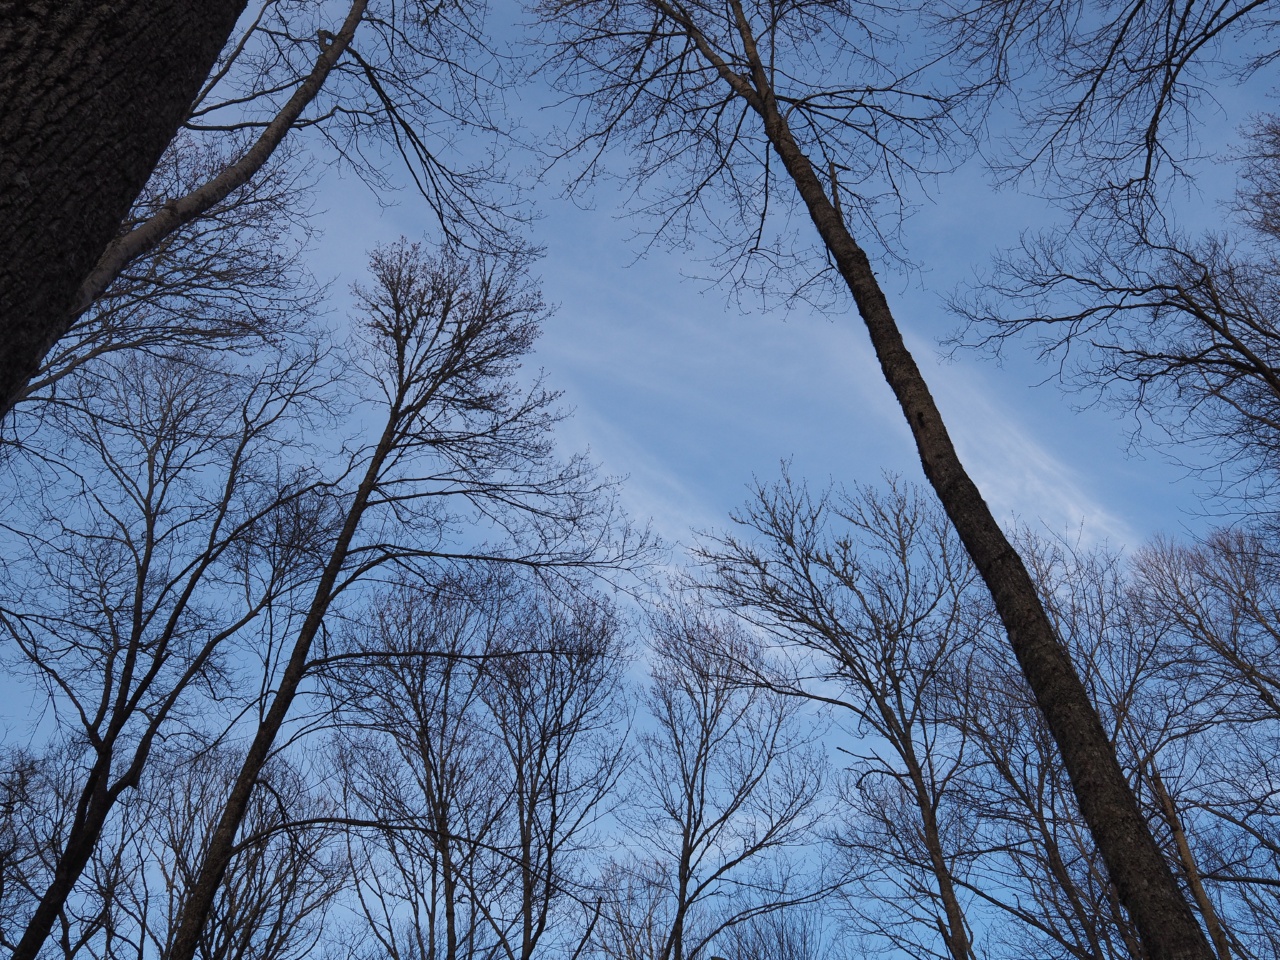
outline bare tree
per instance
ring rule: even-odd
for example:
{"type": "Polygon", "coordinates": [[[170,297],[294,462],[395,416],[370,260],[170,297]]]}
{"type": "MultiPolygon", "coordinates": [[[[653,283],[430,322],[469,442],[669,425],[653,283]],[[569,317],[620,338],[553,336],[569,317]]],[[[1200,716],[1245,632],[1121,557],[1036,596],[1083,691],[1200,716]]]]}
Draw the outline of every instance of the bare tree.
{"type": "Polygon", "coordinates": [[[74,807],[73,790],[67,790],[68,751],[52,747],[39,753],[26,749],[6,746],[0,760],[0,916],[0,946],[12,951],[48,884],[56,865],[61,839],[65,834],[74,807]]]}
{"type": "Polygon", "coordinates": [[[457,958],[467,956],[528,960],[543,943],[574,957],[594,925],[579,863],[593,840],[595,821],[606,812],[622,759],[619,621],[602,599],[583,592],[565,602],[497,570],[447,580],[429,590],[402,588],[378,602],[374,628],[354,637],[351,655],[333,676],[345,704],[345,719],[359,734],[345,736],[341,755],[351,816],[374,825],[352,836],[353,851],[361,868],[360,902],[370,932],[389,956],[457,958]]]}
{"type": "Polygon", "coordinates": [[[760,678],[785,693],[830,705],[849,720],[848,734],[868,738],[866,750],[850,748],[853,759],[843,791],[849,820],[834,832],[834,841],[851,859],[853,911],[867,931],[914,956],[931,955],[966,960],[974,956],[973,933],[958,873],[964,874],[971,825],[959,810],[953,782],[966,766],[966,737],[948,722],[947,695],[955,673],[991,623],[971,564],[941,511],[925,502],[920,491],[894,481],[882,493],[870,487],[813,496],[785,472],[781,482],[756,489],[754,499],[734,518],[740,530],[704,540],[696,555],[706,568],[708,593],[784,645],[790,675],[760,678]]]}
{"type": "Polygon", "coordinates": [[[1158,540],[1135,559],[1135,602],[1143,618],[1166,636],[1160,667],[1188,704],[1187,735],[1165,746],[1144,771],[1152,803],[1166,824],[1177,861],[1221,955],[1268,956],[1276,952],[1277,880],[1280,876],[1280,818],[1273,783],[1279,714],[1275,694],[1275,559],[1267,537],[1222,531],[1200,544],[1188,545],[1158,540]]]}
{"type": "MultiPolygon", "coordinates": [[[[30,402],[56,400],[59,382],[104,357],[130,349],[161,355],[182,348],[214,347],[246,353],[263,344],[268,352],[298,333],[314,316],[319,290],[300,260],[309,233],[306,215],[307,185],[296,164],[286,159],[265,168],[253,180],[175,231],[145,254],[131,260],[96,297],[43,360],[38,373],[14,399],[27,416],[8,418],[10,429],[20,438],[36,427],[44,405],[30,402]]],[[[163,209],[175,197],[227,165],[226,145],[201,141],[189,134],[178,134],[124,223],[127,230],[163,209]]]]}
{"type": "MultiPolygon", "coordinates": [[[[1140,956],[1142,948],[1055,758],[1056,749],[1030,692],[996,636],[972,572],[943,520],[903,489],[817,497],[785,478],[757,492],[732,532],[703,540],[706,590],[788,646],[790,673],[758,674],[757,681],[852,712],[871,741],[853,768],[848,822],[835,836],[861,867],[849,901],[864,930],[916,956],[955,953],[945,903],[961,913],[968,948],[996,956],[1057,955],[1091,958],[1140,956]]],[[[1273,559],[1263,539],[1224,533],[1197,547],[1160,542],[1142,552],[1132,569],[1113,553],[1025,535],[1019,540],[1058,633],[1071,650],[1155,834],[1220,958],[1272,956],[1266,933],[1275,914],[1274,705],[1269,665],[1275,660],[1273,559]]]]}
{"type": "Polygon", "coordinates": [[[759,915],[731,929],[717,948],[727,955],[726,960],[749,960],[766,957],[776,960],[835,960],[839,957],[855,955],[853,949],[840,947],[830,930],[825,928],[819,911],[811,905],[799,905],[780,911],[759,915]]]}
{"type": "Polygon", "coordinates": [[[245,0],[201,5],[195,17],[185,4],[155,0],[120,18],[114,10],[90,3],[18,5],[0,20],[13,58],[0,86],[5,124],[0,129],[5,265],[0,275],[0,335],[8,348],[0,375],[0,416],[8,413],[55,345],[131,266],[168,246],[195,221],[219,217],[254,180],[269,173],[291,131],[312,126],[378,189],[389,184],[372,143],[380,140],[407,162],[410,173],[448,235],[455,237],[473,227],[496,248],[510,247],[493,169],[454,168],[443,159],[463,127],[491,133],[498,129],[487,101],[498,71],[482,37],[482,6],[467,0],[437,4],[352,0],[337,18],[321,0],[261,0],[244,16],[245,0]],[[163,152],[184,125],[219,162],[194,179],[174,184],[158,204],[141,195],[163,152]],[[360,48],[352,42],[362,25],[360,48]]]}
{"type": "Polygon", "coordinates": [[[502,879],[493,896],[476,902],[498,943],[497,955],[505,960],[531,960],[540,946],[573,959],[581,954],[596,923],[599,895],[588,885],[583,857],[601,841],[596,825],[616,802],[615,790],[625,762],[627,705],[620,682],[627,661],[620,616],[604,598],[584,591],[563,601],[545,590],[516,596],[484,668],[482,693],[505,764],[506,834],[492,869],[502,879]]]}
{"type": "Polygon", "coordinates": [[[138,784],[156,743],[183,730],[206,733],[199,718],[217,698],[231,693],[229,648],[263,642],[264,613],[309,578],[304,557],[318,529],[310,479],[291,458],[295,422],[314,412],[310,395],[319,354],[304,343],[303,348],[240,370],[211,356],[185,353],[159,358],[136,353],[101,365],[61,399],[56,411],[57,440],[43,456],[8,460],[19,509],[6,530],[7,575],[0,610],[9,668],[41,691],[71,761],[61,772],[74,799],[53,845],[49,876],[14,954],[34,957],[86,866],[114,806],[138,784]]]}
{"type": "Polygon", "coordinates": [[[431,581],[453,565],[479,561],[501,562],[547,572],[610,568],[635,560],[645,549],[644,541],[629,536],[614,506],[611,485],[598,480],[581,457],[562,464],[555,459],[548,433],[558,417],[540,383],[519,387],[513,377],[538,332],[545,309],[516,256],[504,262],[481,258],[468,262],[453,254],[431,255],[404,240],[372,255],[373,289],[357,289],[363,312],[360,336],[348,358],[351,389],[362,394],[374,438],[348,452],[344,475],[332,490],[332,523],[323,552],[316,558],[314,590],[291,625],[292,642],[280,656],[241,767],[230,790],[190,890],[169,955],[170,960],[192,960],[225,870],[231,862],[255,786],[305,681],[326,657],[323,642],[329,618],[341,596],[388,564],[431,581]]]}
{"type": "Polygon", "coordinates": [[[362,922],[353,952],[359,957],[369,951],[362,944],[370,937],[379,952],[395,958],[452,960],[474,954],[489,938],[468,890],[479,885],[471,879],[484,873],[484,852],[497,830],[504,793],[485,725],[478,684],[484,648],[478,642],[494,624],[493,612],[455,580],[429,591],[405,588],[380,599],[369,628],[351,638],[358,657],[334,676],[330,687],[347,702],[345,728],[338,746],[346,815],[370,826],[347,834],[362,922]]]}
{"type": "Polygon", "coordinates": [[[6,67],[0,79],[0,291],[0,338],[4,345],[0,370],[0,413],[5,413],[72,319],[75,290],[108,245],[188,111],[245,5],[245,0],[193,4],[171,0],[151,0],[122,9],[85,0],[6,4],[0,10],[0,44],[6,51],[6,67]]]}
{"type": "Polygon", "coordinates": [[[1187,545],[1160,539],[1140,553],[1135,564],[1147,615],[1172,632],[1170,665],[1181,667],[1200,690],[1198,696],[1213,701],[1212,709],[1242,724],[1280,721],[1280,679],[1275,668],[1280,647],[1275,618],[1279,598],[1274,574],[1276,559],[1265,538],[1242,531],[1219,531],[1199,545],[1187,545]]]}
{"type": "MultiPolygon", "coordinates": [[[[329,912],[347,881],[347,868],[329,800],[311,772],[278,756],[268,766],[248,811],[239,846],[225,874],[198,949],[200,960],[293,960],[312,955],[322,940],[329,912]]],[[[148,876],[160,889],[144,889],[136,899],[148,911],[135,919],[159,956],[168,952],[184,895],[198,866],[219,800],[237,770],[236,757],[223,747],[188,757],[167,758],[170,764],[152,769],[148,825],[139,831],[148,840],[148,876]],[[166,897],[158,907],[147,902],[147,897],[166,897]]]]}
{"type": "Polygon", "coordinates": [[[963,884],[979,901],[1006,913],[1006,919],[991,932],[989,949],[1012,956],[1045,953],[1087,958],[1121,958],[1141,949],[1075,806],[1069,786],[1056,768],[1053,743],[1018,677],[1000,663],[977,659],[963,678],[965,688],[955,720],[972,744],[969,761],[952,797],[970,825],[972,848],[979,855],[972,864],[963,884]]]}
{"type": "MultiPolygon", "coordinates": [[[[1236,919],[1223,911],[1224,900],[1204,882],[1204,864],[1217,863],[1223,831],[1206,830],[1209,818],[1198,818],[1194,799],[1227,798],[1231,776],[1222,776],[1238,756],[1230,723],[1192,675],[1199,672],[1169,623],[1169,608],[1148,595],[1119,556],[1101,549],[1085,550],[1071,542],[1023,537],[1022,543],[1058,631],[1078,662],[1129,778],[1142,797],[1145,815],[1221,958],[1234,953],[1236,919]]],[[[1001,649],[984,644],[978,647],[952,690],[956,722],[970,734],[970,763],[958,779],[959,795],[969,810],[980,853],[971,870],[970,888],[986,902],[1008,912],[1022,928],[994,938],[1010,956],[1025,956],[1028,938],[1044,945],[1036,949],[1086,957],[1126,957],[1141,949],[1137,933],[1124,911],[1062,775],[1055,768],[1051,741],[1026,690],[1003,661],[1001,649]]]]}
{"type": "MultiPolygon", "coordinates": [[[[234,769],[225,747],[187,749],[167,750],[149,766],[137,789],[116,806],[74,897],[64,907],[52,945],[67,960],[83,956],[98,958],[163,956],[183,894],[184,877],[199,856],[208,827],[210,810],[234,769]]],[[[262,792],[256,797],[245,838],[219,894],[215,914],[202,939],[200,955],[207,960],[243,960],[254,957],[288,960],[308,955],[319,943],[327,912],[345,882],[345,860],[323,802],[295,767],[278,761],[264,775],[262,792]]]]}
{"type": "MultiPolygon", "coordinates": [[[[952,797],[969,829],[972,852],[963,884],[979,902],[1005,913],[990,934],[990,948],[1013,957],[1044,953],[1086,958],[1120,958],[1141,954],[1141,945],[1078,809],[1069,784],[1056,762],[1054,743],[1025,684],[1001,648],[989,637],[977,634],[964,659],[948,679],[944,702],[952,724],[964,733],[968,746],[965,765],[956,778],[952,797]]],[[[1126,661],[1150,668],[1150,634],[1125,621],[1122,573],[1114,559],[1081,556],[1059,544],[1048,544],[1025,538],[1022,543],[1059,634],[1071,649],[1114,742],[1132,729],[1125,717],[1125,701],[1132,705],[1134,672],[1115,668],[1126,661]]],[[[1124,749],[1126,775],[1134,776],[1137,757],[1124,749]]]]}
{"type": "Polygon", "coordinates": [[[741,677],[735,664],[753,662],[752,640],[734,623],[712,618],[707,611],[685,606],[660,612],[653,624],[651,683],[646,698],[650,726],[640,734],[635,773],[636,806],[629,820],[632,850],[602,880],[610,892],[595,943],[601,955],[618,960],[706,960],[729,931],[758,917],[812,901],[829,892],[828,882],[790,856],[814,840],[825,770],[794,700],[741,677]]]}
{"type": "Polygon", "coordinates": [[[232,808],[208,838],[218,860],[203,859],[201,879],[181,904],[190,929],[183,949],[197,950],[203,924],[188,917],[213,909],[224,872],[241,844],[239,825],[293,699],[320,650],[310,651],[336,599],[385,563],[432,576],[451,564],[489,558],[548,571],[624,563],[644,550],[644,543],[626,539],[607,483],[596,480],[584,461],[556,462],[547,432],[558,417],[540,383],[517,389],[510,379],[536,333],[543,307],[516,265],[430,258],[406,243],[375,257],[378,291],[364,295],[370,315],[363,339],[345,359],[367,379],[348,378],[371,419],[380,405],[385,419],[375,440],[328,456],[325,477],[315,468],[306,415],[326,388],[315,349],[242,371],[219,355],[189,349],[167,357],[128,352],[93,367],[53,406],[64,440],[51,452],[14,457],[6,468],[28,478],[18,486],[23,526],[12,525],[3,619],[25,672],[46,689],[56,715],[86,754],[74,815],[58,841],[56,866],[15,955],[34,957],[83,872],[116,802],[139,783],[154,744],[183,730],[204,735],[204,722],[259,722],[255,749],[235,779],[232,808]],[[234,709],[202,707],[218,701],[234,709]]]}
{"type": "Polygon", "coordinates": [[[1110,4],[1076,0],[1065,3],[963,3],[942,11],[943,20],[969,58],[982,64],[993,80],[1016,91],[1015,107],[1024,125],[1017,153],[997,163],[1007,173],[1037,172],[1041,188],[1047,187],[1045,174],[1075,209],[1100,208],[1125,215],[1135,225],[1149,217],[1160,218],[1170,176],[1181,176],[1198,151],[1198,119],[1214,104],[1217,85],[1240,83],[1275,60],[1271,36],[1277,24],[1268,4],[1254,0],[1181,4],[1167,0],[1110,4]]]}
{"type": "Polygon", "coordinates": [[[1280,294],[1274,278],[1280,239],[1275,211],[1279,123],[1264,119],[1251,130],[1251,145],[1231,232],[1192,238],[1154,225],[1138,227],[1112,223],[1096,230],[1076,229],[1068,237],[1039,237],[996,265],[996,279],[985,289],[957,299],[954,305],[970,324],[961,338],[997,351],[1009,339],[1028,332],[1041,359],[1055,362],[1065,384],[1128,408],[1165,436],[1176,457],[1191,458],[1196,444],[1209,454],[1199,465],[1222,489],[1234,488],[1249,500],[1247,510],[1264,512],[1280,466],[1277,426],[1280,402],[1280,339],[1274,319],[1280,294]]]}
{"type": "Polygon", "coordinates": [[[958,457],[940,412],[904,339],[863,245],[855,239],[842,197],[864,198],[875,171],[915,170],[908,155],[917,143],[935,144],[955,121],[962,94],[930,85],[932,59],[913,65],[879,58],[897,40],[891,15],[823,3],[774,5],[733,0],[723,6],[655,0],[565,0],[541,5],[542,19],[557,32],[554,57],[564,88],[584,102],[586,128],[578,142],[598,155],[611,141],[625,139],[640,146],[639,172],[675,185],[655,206],[668,226],[696,213],[715,186],[742,206],[726,219],[734,223],[747,212],[748,237],[732,236],[729,257],[759,248],[765,204],[783,187],[803,206],[867,330],[880,367],[905,416],[927,477],[982,578],[1060,752],[1083,813],[1126,908],[1134,917],[1144,945],[1155,960],[1212,956],[1209,946],[1148,826],[1091,701],[1039,600],[1033,580],[958,457]],[[836,182],[841,166],[853,166],[857,194],[836,182]]]}

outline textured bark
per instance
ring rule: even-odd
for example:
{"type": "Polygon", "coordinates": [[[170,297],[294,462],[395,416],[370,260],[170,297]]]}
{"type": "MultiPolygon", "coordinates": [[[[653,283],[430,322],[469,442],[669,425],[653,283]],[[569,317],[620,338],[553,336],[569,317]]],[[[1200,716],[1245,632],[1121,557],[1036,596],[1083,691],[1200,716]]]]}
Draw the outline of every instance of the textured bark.
{"type": "Polygon", "coordinates": [[[78,288],[105,250],[183,120],[247,0],[135,0],[126,4],[89,0],[0,0],[0,233],[0,416],[6,414],[51,347],[70,328],[78,288]]]}
{"type": "Polygon", "coordinates": [[[78,316],[100,296],[130,262],[150,252],[175,230],[204,214],[250,180],[267,162],[306,108],[317,96],[332,70],[350,44],[368,5],[367,0],[353,0],[347,16],[337,34],[322,40],[320,52],[312,69],[250,148],[240,158],[209,181],[186,195],[173,199],[149,219],[113,241],[82,282],[72,306],[73,316],[78,316]]]}
{"type": "Polygon", "coordinates": [[[654,4],[683,29],[726,84],[758,115],[770,144],[794,184],[853,299],[866,328],[884,376],[906,417],[926,476],[990,592],[1020,666],[1059,749],[1081,811],[1124,906],[1132,918],[1150,960],[1217,960],[1146,822],[1086,690],[1049,621],[1029,573],[962,464],[926,382],[907,347],[866,254],[852,236],[805,153],[800,149],[779,106],[740,0],[729,0],[751,72],[745,76],[734,71],[685,15],[662,0],[654,4]]]}

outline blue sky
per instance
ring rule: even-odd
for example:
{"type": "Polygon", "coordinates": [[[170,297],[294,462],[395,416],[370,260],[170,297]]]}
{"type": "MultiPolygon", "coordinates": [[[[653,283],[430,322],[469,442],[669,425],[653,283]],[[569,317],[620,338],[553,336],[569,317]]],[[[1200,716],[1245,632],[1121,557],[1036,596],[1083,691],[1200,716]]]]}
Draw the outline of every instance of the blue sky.
{"type": "MultiPolygon", "coordinates": [[[[566,452],[588,448],[607,474],[627,476],[624,501],[637,519],[650,520],[667,542],[689,543],[691,529],[722,527],[754,477],[771,481],[785,458],[811,483],[875,481],[884,470],[922,481],[914,449],[856,316],[763,312],[690,275],[700,268],[687,252],[656,249],[640,259],[642,244],[631,239],[646,223],[621,219],[627,197],[607,181],[585,197],[589,210],[558,195],[568,167],[547,176],[535,198],[540,216],[529,234],[547,253],[537,266],[546,299],[557,306],[533,360],[576,413],[559,431],[566,452]]],[[[1118,547],[1135,547],[1153,533],[1204,530],[1197,485],[1157,453],[1131,449],[1125,439],[1133,424],[1104,409],[1079,409],[1084,398],[1064,395],[1025,351],[1013,346],[1001,366],[973,352],[945,363],[936,344],[957,325],[942,306],[945,296],[986,266],[992,254],[1057,216],[1047,205],[1014,189],[994,190],[979,160],[937,182],[902,229],[904,253],[921,267],[908,273],[876,265],[900,324],[925,372],[964,459],[999,518],[1118,547]]],[[[430,236],[429,210],[407,189],[383,210],[359,181],[328,174],[322,179],[317,222],[325,232],[312,263],[339,293],[360,276],[366,248],[401,236],[430,236]]],[[[1247,88],[1220,90],[1221,107],[1205,108],[1201,140],[1217,152],[1252,112],[1269,107],[1264,76],[1247,88]]],[[[1195,187],[1185,199],[1184,222],[1195,230],[1222,222],[1221,202],[1235,187],[1230,165],[1200,163],[1195,187]]],[[[550,98],[528,87],[511,105],[526,128],[540,129],[557,118],[538,107],[550,98]]],[[[509,161],[517,167],[531,160],[513,153],[509,161]]]]}
{"type": "MultiPolygon", "coordinates": [[[[574,413],[558,430],[565,453],[588,450],[606,474],[626,477],[622,500],[637,521],[648,522],[672,546],[692,543],[694,531],[725,527],[731,511],[745,500],[751,480],[772,481],[784,460],[812,484],[874,482],[886,471],[922,481],[912,442],[855,315],[766,312],[688,275],[699,272],[687,253],[655,249],[643,258],[631,236],[645,225],[620,219],[627,197],[606,181],[591,197],[589,210],[560,197],[555,172],[537,200],[541,216],[529,233],[547,254],[536,266],[546,299],[557,306],[530,366],[540,367],[574,413]]],[[[945,297],[1023,233],[1052,223],[1053,210],[1014,189],[995,191],[978,161],[940,180],[902,228],[903,249],[921,268],[908,272],[879,269],[890,303],[928,380],[965,462],[999,519],[1118,548],[1135,548],[1154,533],[1203,530],[1196,484],[1154,452],[1131,451],[1125,440],[1130,424],[1101,408],[1078,409],[1081,398],[1065,396],[1026,354],[1013,347],[1002,366],[973,353],[942,362],[936,342],[957,324],[942,306],[945,297]]],[[[402,190],[395,205],[383,208],[363,184],[332,169],[321,173],[315,224],[322,232],[310,264],[320,280],[332,281],[334,319],[348,310],[347,286],[363,279],[367,250],[401,236],[431,237],[431,212],[410,190],[402,190]]],[[[1234,173],[1228,165],[1202,164],[1199,195],[1187,198],[1188,224],[1207,227],[1220,219],[1219,200],[1231,194],[1234,173]]],[[[1206,117],[1205,143],[1227,142],[1250,112],[1271,105],[1263,97],[1226,91],[1224,110],[1206,117]]],[[[15,698],[0,714],[0,730],[26,710],[15,698]]]]}
{"type": "MultiPolygon", "coordinates": [[[[533,236],[547,251],[536,267],[547,301],[557,305],[533,359],[576,414],[559,428],[565,450],[588,449],[609,475],[627,475],[624,501],[638,518],[651,519],[665,540],[689,542],[689,530],[723,526],[753,478],[774,479],[784,458],[813,483],[875,481],[884,470],[923,480],[909,434],[877,367],[858,317],[793,310],[789,315],[742,308],[726,291],[689,277],[691,263],[685,255],[656,250],[643,259],[613,197],[598,195],[596,208],[588,211],[555,197],[544,198],[533,236]]],[[[1179,472],[1152,455],[1138,460],[1125,453],[1125,425],[1103,409],[1082,410],[1052,384],[1034,386],[1048,374],[1015,350],[1001,366],[973,353],[950,363],[940,359],[937,341],[956,325],[942,306],[942,297],[983,265],[985,254],[1016,239],[1030,204],[1012,193],[991,193],[977,170],[907,221],[907,251],[928,268],[912,275],[882,273],[890,300],[941,406],[964,459],[999,516],[1131,546],[1157,530],[1178,529],[1195,500],[1179,472]]],[[[402,193],[397,205],[382,211],[361,184],[329,177],[322,191],[324,235],[314,263],[321,276],[338,274],[335,291],[360,278],[365,249],[403,234],[419,237],[429,226],[413,194],[402,193]]]]}

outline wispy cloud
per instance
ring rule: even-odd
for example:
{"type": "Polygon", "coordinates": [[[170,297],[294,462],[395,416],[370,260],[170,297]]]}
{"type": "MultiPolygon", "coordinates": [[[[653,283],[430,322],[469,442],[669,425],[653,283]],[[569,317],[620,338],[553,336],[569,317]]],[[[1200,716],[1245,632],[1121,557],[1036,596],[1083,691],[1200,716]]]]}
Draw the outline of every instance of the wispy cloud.
{"type": "MultiPolygon", "coordinates": [[[[1004,525],[1022,524],[1080,536],[1085,543],[1107,543],[1114,547],[1137,546],[1145,537],[1123,514],[1117,498],[1098,493],[1097,461],[1122,458],[1114,433],[1100,438],[1096,459],[1085,465],[1092,469],[1087,473],[1070,464],[1062,451],[1064,444],[1037,437],[1030,418],[1031,402],[1016,408],[972,372],[960,367],[939,367],[930,373],[959,453],[996,516],[1004,525]]],[[[1040,420],[1050,404],[1040,395],[1040,420]]],[[[1064,417],[1069,414],[1065,408],[1058,412],[1064,417]]]]}

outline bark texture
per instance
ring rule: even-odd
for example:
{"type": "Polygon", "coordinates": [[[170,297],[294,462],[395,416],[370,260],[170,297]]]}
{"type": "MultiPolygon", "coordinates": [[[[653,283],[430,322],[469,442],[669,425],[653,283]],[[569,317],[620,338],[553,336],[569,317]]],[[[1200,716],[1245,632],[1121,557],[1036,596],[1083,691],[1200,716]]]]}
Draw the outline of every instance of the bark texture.
{"type": "Polygon", "coordinates": [[[353,0],[346,18],[336,35],[322,41],[315,65],[251,147],[235,162],[190,193],[172,200],[149,219],[112,242],[83,281],[72,305],[73,314],[77,316],[102,295],[125,267],[136,258],[146,255],[177,229],[201,216],[251,180],[267,162],[306,108],[317,96],[335,65],[349,46],[368,5],[367,0],[353,0]]]}
{"type": "Polygon", "coordinates": [[[247,0],[135,0],[126,4],[89,0],[0,0],[0,417],[6,414],[53,344],[71,327],[79,287],[109,244],[188,111],[245,5],[247,0]]]}

